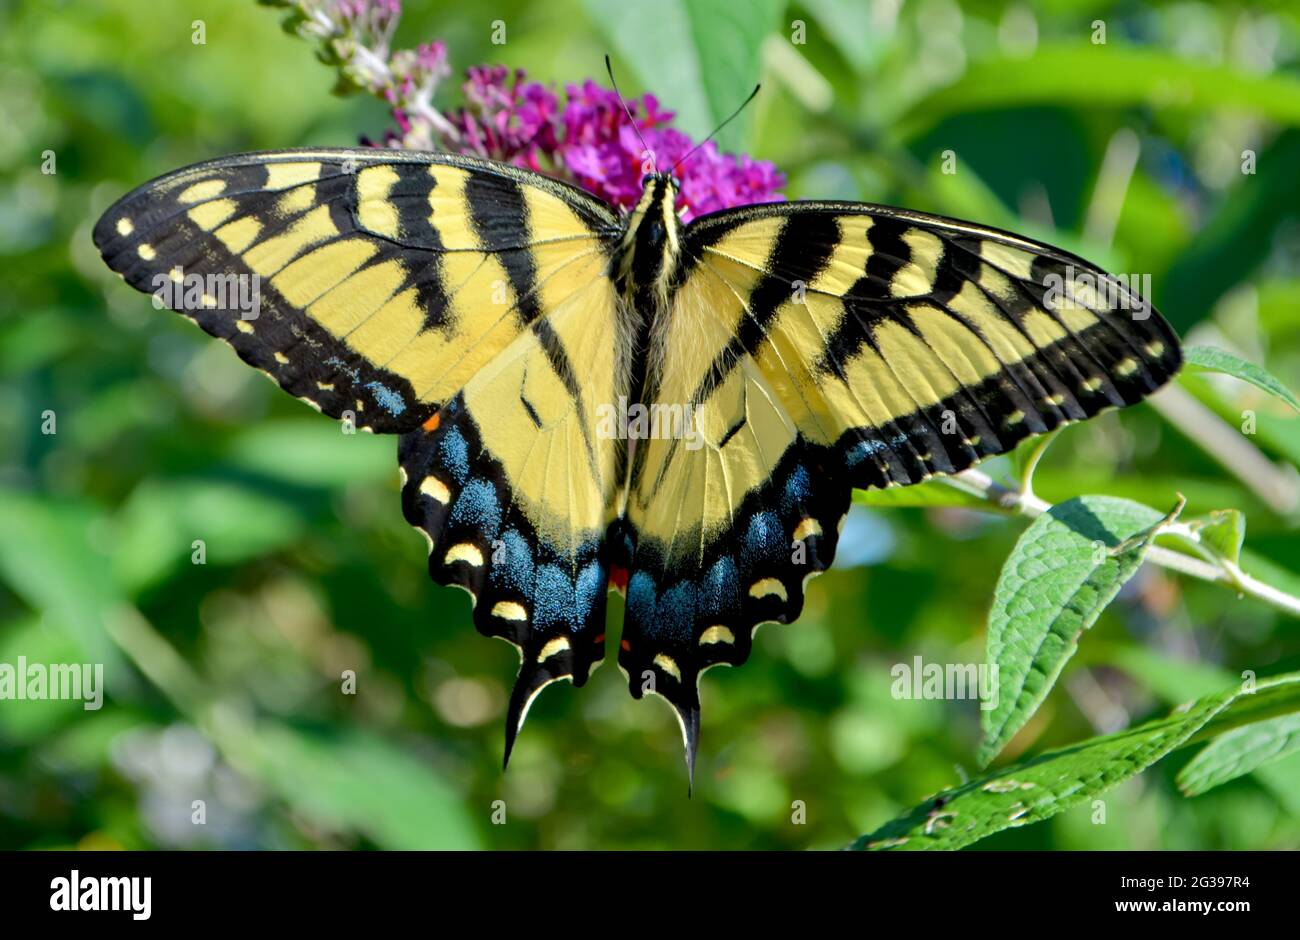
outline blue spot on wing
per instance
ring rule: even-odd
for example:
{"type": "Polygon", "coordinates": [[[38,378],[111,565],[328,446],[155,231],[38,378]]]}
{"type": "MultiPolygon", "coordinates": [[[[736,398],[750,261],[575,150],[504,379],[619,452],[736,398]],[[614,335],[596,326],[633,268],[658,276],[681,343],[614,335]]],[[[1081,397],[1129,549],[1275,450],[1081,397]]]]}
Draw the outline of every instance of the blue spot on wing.
{"type": "Polygon", "coordinates": [[[800,508],[809,502],[811,495],[811,478],[806,468],[802,464],[793,468],[785,485],[782,497],[782,511],[787,515],[791,516],[798,512],[800,508]]]}
{"type": "Polygon", "coordinates": [[[406,408],[405,403],[400,395],[378,381],[372,381],[363,386],[370,391],[377,402],[382,407],[394,416],[402,414],[406,408]]]}
{"type": "Polygon", "coordinates": [[[554,627],[569,627],[573,626],[574,603],[574,591],[573,584],[562,569],[554,565],[544,565],[537,568],[534,621],[537,628],[544,631],[554,627]]]}
{"type": "Polygon", "coordinates": [[[439,448],[439,455],[441,463],[451,472],[457,484],[463,485],[469,474],[469,460],[468,445],[464,437],[457,428],[452,427],[447,430],[441,441],[439,448]]]}
{"type": "Polygon", "coordinates": [[[325,360],[324,364],[335,368],[347,376],[354,382],[360,382],[359,370],[350,366],[337,356],[333,356],[325,360]]]}
{"type": "Polygon", "coordinates": [[[706,616],[712,619],[722,619],[739,611],[740,603],[739,578],[735,563],[730,557],[722,557],[717,560],[706,575],[700,598],[700,610],[706,616]]]}
{"type": "Polygon", "coordinates": [[[647,635],[655,639],[680,643],[690,643],[695,616],[697,592],[694,582],[683,581],[663,592],[659,600],[656,620],[647,625],[647,635]]]}
{"type": "Polygon", "coordinates": [[[469,525],[479,530],[490,540],[495,539],[501,523],[501,509],[495,489],[487,480],[474,480],[465,486],[455,501],[449,519],[449,525],[469,525]]]}
{"type": "Polygon", "coordinates": [[[770,561],[785,553],[785,540],[780,521],[775,513],[769,511],[757,512],[751,517],[744,541],[744,554],[747,565],[751,566],[762,561],[770,561]]]}
{"type": "Polygon", "coordinates": [[[649,624],[653,622],[655,613],[656,601],[655,583],[651,575],[643,571],[639,571],[632,574],[627,587],[627,610],[640,623],[649,624]]]}
{"type": "Polygon", "coordinates": [[[601,592],[606,589],[607,579],[603,565],[598,561],[592,560],[579,572],[575,586],[575,595],[576,617],[574,623],[575,628],[581,626],[591,615],[600,597],[601,592]]]}
{"type": "Polygon", "coordinates": [[[510,529],[503,534],[500,554],[495,559],[490,573],[494,584],[514,591],[523,596],[530,596],[534,583],[534,561],[532,548],[522,535],[515,529],[510,529]]]}
{"type": "Polygon", "coordinates": [[[883,440],[875,439],[861,440],[855,444],[845,457],[849,466],[856,466],[872,458],[876,455],[890,448],[883,440]]]}

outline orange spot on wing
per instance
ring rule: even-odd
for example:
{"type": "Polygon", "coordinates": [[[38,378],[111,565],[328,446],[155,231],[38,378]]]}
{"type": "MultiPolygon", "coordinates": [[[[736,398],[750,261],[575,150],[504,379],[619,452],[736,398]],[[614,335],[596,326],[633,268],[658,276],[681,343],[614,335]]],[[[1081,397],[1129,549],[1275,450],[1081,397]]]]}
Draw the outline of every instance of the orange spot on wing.
{"type": "Polygon", "coordinates": [[[602,633],[595,638],[593,642],[596,644],[600,644],[604,642],[605,638],[605,634],[602,633]]]}
{"type": "Polygon", "coordinates": [[[441,419],[441,412],[436,412],[424,422],[422,426],[425,431],[431,433],[439,427],[441,419]]]}
{"type": "Polygon", "coordinates": [[[620,646],[623,651],[630,651],[630,643],[625,639],[620,641],[620,646]]]}

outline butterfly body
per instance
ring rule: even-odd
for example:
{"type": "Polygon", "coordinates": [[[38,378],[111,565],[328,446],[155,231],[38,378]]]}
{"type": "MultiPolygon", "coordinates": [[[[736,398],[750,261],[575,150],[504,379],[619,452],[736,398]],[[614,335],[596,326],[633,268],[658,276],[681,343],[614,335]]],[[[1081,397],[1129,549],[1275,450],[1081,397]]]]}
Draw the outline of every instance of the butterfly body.
{"type": "Polygon", "coordinates": [[[1177,337],[1145,300],[1082,259],[1044,244],[965,222],[868,204],[815,202],[751,206],[681,222],[672,175],[650,174],[638,205],[626,216],[577,188],[517,168],[466,157],[374,150],[318,150],[242,155],[182,169],[129,193],[101,218],[94,237],[109,266],[143,291],[182,271],[257,279],[263,312],[254,321],[210,301],[178,309],[285,388],[333,417],[398,437],[404,516],[429,538],[429,574],[471,592],[477,630],[516,645],[522,661],[507,715],[507,753],[537,692],[560,678],[581,686],[605,654],[606,590],[621,589],[627,601],[617,656],[634,696],[655,692],[674,705],[692,762],[699,728],[698,677],[711,666],[745,662],[757,624],[798,618],[807,580],[830,566],[852,489],[912,484],[1007,451],[1025,437],[1140,400],[1168,380],[1181,363],[1177,337]]]}

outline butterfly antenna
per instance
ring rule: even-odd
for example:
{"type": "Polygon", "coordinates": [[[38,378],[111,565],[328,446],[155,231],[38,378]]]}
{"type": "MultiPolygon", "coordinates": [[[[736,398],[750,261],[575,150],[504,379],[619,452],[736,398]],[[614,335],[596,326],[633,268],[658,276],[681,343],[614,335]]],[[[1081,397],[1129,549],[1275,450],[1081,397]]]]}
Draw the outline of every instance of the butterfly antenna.
{"type": "Polygon", "coordinates": [[[711,133],[679,160],[675,163],[670,172],[675,175],[676,169],[684,163],[737,117],[756,96],[762,87],[759,83],[740,106],[728,117],[717,126],[711,133]]]}
{"type": "Polygon", "coordinates": [[[634,116],[626,100],[619,89],[612,70],[610,55],[605,54],[605,63],[612,85],[628,117],[632,127],[642,146],[644,154],[649,156],[655,172],[657,173],[657,164],[654,153],[648,146],[641,132],[634,116]]]}

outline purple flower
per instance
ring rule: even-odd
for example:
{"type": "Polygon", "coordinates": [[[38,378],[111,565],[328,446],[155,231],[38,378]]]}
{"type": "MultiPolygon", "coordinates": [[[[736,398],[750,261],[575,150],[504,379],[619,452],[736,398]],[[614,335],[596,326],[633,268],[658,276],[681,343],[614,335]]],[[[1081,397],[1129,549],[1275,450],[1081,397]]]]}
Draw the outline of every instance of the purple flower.
{"type": "Polygon", "coordinates": [[[711,141],[693,153],[694,140],[671,125],[674,117],[651,93],[627,102],[626,110],[615,92],[590,80],[566,87],[563,97],[542,83],[527,81],[524,71],[500,65],[470,67],[462,86],[463,108],[445,114],[432,105],[436,89],[451,73],[446,46],[441,42],[424,43],[413,50],[391,51],[390,45],[402,8],[398,0],[266,0],[297,9],[299,33],[320,40],[351,86],[363,88],[388,103],[397,131],[387,130],[381,145],[394,148],[443,149],[503,161],[568,180],[625,209],[633,207],[642,193],[641,182],[647,172],[674,170],[682,184],[677,207],[685,219],[741,205],[781,200],[785,177],[771,163],[742,155],[722,154],[711,141]]]}
{"type": "Polygon", "coordinates": [[[543,85],[525,82],[523,70],[510,70],[503,66],[481,66],[469,68],[462,92],[468,106],[449,117],[460,138],[457,150],[544,171],[556,147],[555,120],[558,106],[555,95],[543,85]]]}
{"type": "MultiPolygon", "coordinates": [[[[499,66],[470,68],[463,92],[469,106],[450,118],[461,134],[459,151],[506,161],[563,177],[623,208],[632,208],[641,195],[645,173],[668,170],[695,147],[689,135],[669,126],[675,113],[662,109],[653,94],[629,101],[626,111],[615,92],[591,80],[567,87],[562,111],[556,95],[543,84],[524,81],[524,72],[499,66]]],[[[677,170],[682,183],[678,206],[685,218],[744,204],[779,201],[785,177],[769,162],[721,154],[710,141],[677,170]]]]}

